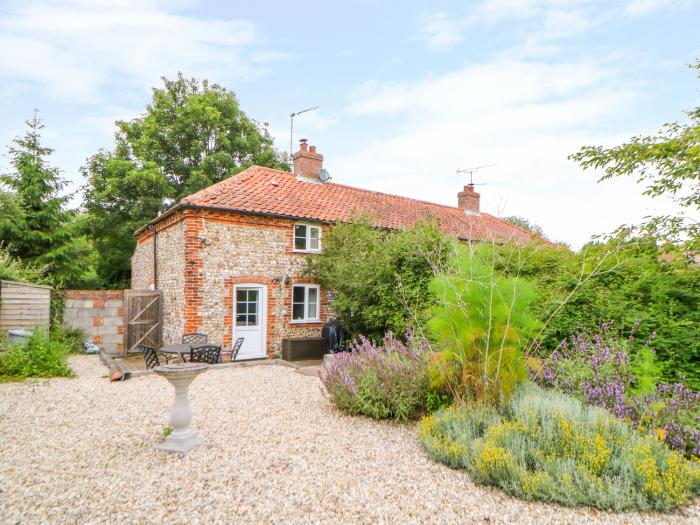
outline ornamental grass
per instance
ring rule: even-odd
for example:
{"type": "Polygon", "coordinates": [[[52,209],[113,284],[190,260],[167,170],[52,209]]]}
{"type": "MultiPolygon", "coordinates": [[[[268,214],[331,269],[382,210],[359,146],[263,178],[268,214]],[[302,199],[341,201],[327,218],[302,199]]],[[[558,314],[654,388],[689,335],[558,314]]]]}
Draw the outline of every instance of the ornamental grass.
{"type": "Polygon", "coordinates": [[[585,405],[576,399],[557,391],[546,391],[531,383],[520,388],[501,411],[485,406],[472,407],[465,405],[450,407],[421,420],[418,427],[418,436],[429,456],[452,467],[465,469],[476,483],[500,487],[509,494],[523,499],[553,502],[569,506],[587,506],[618,511],[634,510],[667,512],[688,502],[700,494],[700,463],[688,460],[651,435],[644,435],[603,409],[585,405]]]}

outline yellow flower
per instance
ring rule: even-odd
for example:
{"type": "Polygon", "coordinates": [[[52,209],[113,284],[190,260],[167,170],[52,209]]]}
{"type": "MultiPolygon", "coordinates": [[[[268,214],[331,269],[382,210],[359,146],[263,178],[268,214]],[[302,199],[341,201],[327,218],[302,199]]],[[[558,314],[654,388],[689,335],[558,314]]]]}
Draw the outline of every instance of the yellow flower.
{"type": "Polygon", "coordinates": [[[476,467],[482,474],[490,476],[495,473],[495,471],[509,467],[512,462],[512,457],[508,451],[501,447],[495,446],[487,442],[483,447],[476,463],[476,467]]]}
{"type": "Polygon", "coordinates": [[[661,441],[665,441],[667,435],[667,431],[663,428],[656,428],[654,432],[657,439],[661,441]]]}

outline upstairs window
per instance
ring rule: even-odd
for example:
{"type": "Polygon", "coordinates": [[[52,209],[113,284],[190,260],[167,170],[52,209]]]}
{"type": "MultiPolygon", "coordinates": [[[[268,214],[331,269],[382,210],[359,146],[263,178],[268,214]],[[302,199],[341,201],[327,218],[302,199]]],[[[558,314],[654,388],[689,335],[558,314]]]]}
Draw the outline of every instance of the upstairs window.
{"type": "Polygon", "coordinates": [[[292,294],[292,321],[309,322],[320,321],[319,309],[319,305],[320,289],[319,285],[294,285],[292,294]]]}
{"type": "Polygon", "coordinates": [[[296,224],[294,227],[294,251],[301,252],[320,252],[321,244],[321,227],[303,224],[296,224]]]}

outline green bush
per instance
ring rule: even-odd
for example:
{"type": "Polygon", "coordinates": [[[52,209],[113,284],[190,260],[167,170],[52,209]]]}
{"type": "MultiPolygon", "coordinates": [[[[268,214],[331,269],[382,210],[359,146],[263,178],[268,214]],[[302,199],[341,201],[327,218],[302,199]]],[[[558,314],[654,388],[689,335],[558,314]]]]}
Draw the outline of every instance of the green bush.
{"type": "Polygon", "coordinates": [[[404,334],[409,327],[424,326],[427,320],[428,309],[436,301],[428,289],[434,273],[446,263],[451,253],[454,240],[442,232],[437,224],[428,222],[418,224],[408,230],[390,231],[373,228],[371,218],[363,217],[354,222],[334,225],[324,237],[322,253],[309,257],[307,272],[318,280],[323,287],[333,292],[333,309],[344,328],[355,337],[363,335],[379,341],[385,333],[404,334]]]}
{"type": "Polygon", "coordinates": [[[623,242],[590,243],[575,253],[563,248],[552,249],[534,245],[524,249],[519,274],[535,284],[538,299],[533,304],[533,314],[542,321],[547,320],[560,303],[575,289],[577,290],[547,325],[539,341],[540,354],[546,356],[571,334],[582,329],[593,329],[611,320],[626,330],[638,323],[634,346],[638,351],[649,338],[653,337],[658,362],[662,367],[661,379],[672,383],[681,379],[696,390],[700,390],[700,272],[700,266],[688,264],[679,257],[674,263],[669,257],[664,257],[662,251],[652,239],[631,239],[623,242]],[[598,265],[596,275],[576,288],[582,276],[590,273],[598,265]]]}
{"type": "Polygon", "coordinates": [[[85,339],[85,334],[80,328],[69,328],[57,323],[50,331],[50,336],[51,340],[65,345],[69,349],[69,353],[84,353],[84,349],[82,344],[85,339]]]}
{"type": "Polygon", "coordinates": [[[29,377],[64,377],[71,376],[72,372],[67,364],[67,355],[75,349],[74,341],[62,333],[59,335],[38,329],[33,332],[32,336],[26,339],[23,343],[10,346],[5,352],[0,353],[0,381],[19,380],[29,377]]]}
{"type": "Polygon", "coordinates": [[[653,437],[643,435],[602,409],[588,406],[559,392],[545,391],[530,383],[518,390],[501,412],[483,405],[474,408],[464,405],[452,407],[421,420],[418,430],[419,440],[433,458],[454,468],[464,468],[475,482],[499,487],[511,495],[530,500],[539,500],[571,506],[584,505],[618,511],[631,510],[667,512],[691,500],[700,493],[700,464],[688,461],[653,437]]]}

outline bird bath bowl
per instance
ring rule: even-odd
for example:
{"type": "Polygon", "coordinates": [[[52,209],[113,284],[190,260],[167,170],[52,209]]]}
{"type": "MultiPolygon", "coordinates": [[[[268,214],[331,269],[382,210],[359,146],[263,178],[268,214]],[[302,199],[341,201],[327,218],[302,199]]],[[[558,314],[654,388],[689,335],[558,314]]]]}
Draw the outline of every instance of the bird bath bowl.
{"type": "Polygon", "coordinates": [[[174,430],[166,438],[164,442],[155,446],[157,450],[185,454],[194,447],[203,444],[204,440],[189,428],[192,416],[188,393],[189,384],[200,374],[209,368],[209,364],[197,363],[188,363],[184,364],[174,364],[158,366],[154,369],[155,373],[164,377],[172,384],[175,390],[175,398],[171,414],[170,424],[174,430]]]}

